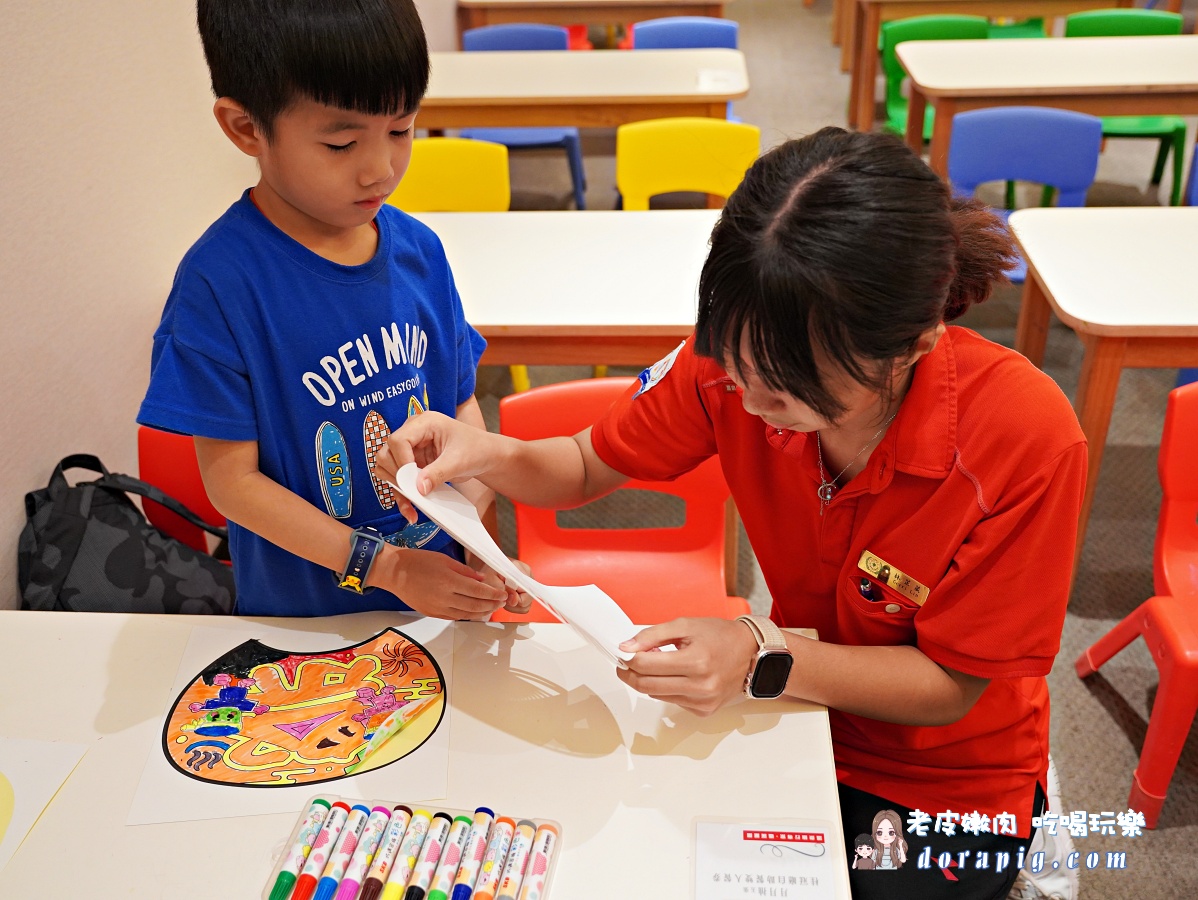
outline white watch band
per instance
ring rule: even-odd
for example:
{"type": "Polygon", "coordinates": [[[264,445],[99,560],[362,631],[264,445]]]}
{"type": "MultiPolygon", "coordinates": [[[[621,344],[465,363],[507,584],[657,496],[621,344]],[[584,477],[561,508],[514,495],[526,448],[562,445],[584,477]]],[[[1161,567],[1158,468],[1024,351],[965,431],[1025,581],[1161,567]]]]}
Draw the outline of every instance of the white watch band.
{"type": "Polygon", "coordinates": [[[738,617],[737,621],[744,622],[753,633],[759,645],[759,650],[775,651],[787,649],[785,637],[780,629],[767,616],[743,615],[738,617]]]}

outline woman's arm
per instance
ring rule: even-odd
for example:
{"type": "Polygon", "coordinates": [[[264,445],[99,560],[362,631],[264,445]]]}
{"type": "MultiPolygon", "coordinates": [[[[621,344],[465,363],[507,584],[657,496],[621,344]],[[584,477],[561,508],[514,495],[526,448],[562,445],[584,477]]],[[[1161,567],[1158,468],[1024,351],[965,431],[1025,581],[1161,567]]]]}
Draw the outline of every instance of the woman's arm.
{"type": "Polygon", "coordinates": [[[526,442],[509,437],[480,431],[432,412],[411,418],[391,436],[375,462],[389,479],[401,466],[414,461],[424,470],[418,487],[425,494],[443,482],[473,477],[498,493],[528,505],[546,508],[571,508],[608,493],[629,479],[601,461],[591,445],[589,428],[577,435],[526,442]]]}
{"type": "MultiPolygon", "coordinates": [[[[784,631],[794,662],[785,691],[787,695],[816,702],[841,711],[893,723],[912,725],[945,725],[961,719],[972,707],[989,681],[939,666],[914,646],[854,646],[826,644],[784,631]]],[[[646,629],[621,649],[637,652],[627,669],[618,670],[619,677],[636,690],[702,714],[709,714],[743,692],[744,681],[759,647],[745,623],[719,619],[680,619],[646,629]],[[651,648],[674,643],[678,652],[658,653],[651,648]]]]}

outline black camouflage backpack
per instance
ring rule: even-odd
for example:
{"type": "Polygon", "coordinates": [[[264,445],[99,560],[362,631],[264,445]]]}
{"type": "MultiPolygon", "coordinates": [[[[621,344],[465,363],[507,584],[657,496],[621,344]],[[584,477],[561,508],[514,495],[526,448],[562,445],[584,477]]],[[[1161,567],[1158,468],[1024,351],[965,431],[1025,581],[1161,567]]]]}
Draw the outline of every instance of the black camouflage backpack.
{"type": "Polygon", "coordinates": [[[18,579],[24,609],[90,612],[134,612],[199,614],[232,612],[234,587],[231,569],[216,559],[171,538],[149,524],[126,492],[147,497],[210,533],[225,538],[225,530],[208,525],[178,501],[149,484],[122,474],[111,474],[95,455],[79,454],[64,458],[54,470],[47,487],[25,495],[27,521],[18,543],[18,579]],[[99,479],[70,486],[63,472],[78,467],[102,474],[99,479]]]}

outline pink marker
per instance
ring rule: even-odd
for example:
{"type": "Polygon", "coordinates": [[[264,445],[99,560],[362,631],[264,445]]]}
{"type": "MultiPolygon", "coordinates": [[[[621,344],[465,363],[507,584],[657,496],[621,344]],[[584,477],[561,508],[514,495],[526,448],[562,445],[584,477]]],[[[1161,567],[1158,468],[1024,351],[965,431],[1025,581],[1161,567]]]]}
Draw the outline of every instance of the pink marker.
{"type": "Polygon", "coordinates": [[[533,840],[529,867],[519,894],[519,900],[540,900],[544,895],[546,877],[552,860],[558,837],[558,830],[549,824],[542,824],[537,830],[533,840]]]}
{"type": "Polygon", "coordinates": [[[363,829],[356,848],[340,882],[334,900],[352,900],[357,895],[359,886],[366,874],[390,818],[390,810],[383,806],[376,806],[371,812],[363,829]]]}

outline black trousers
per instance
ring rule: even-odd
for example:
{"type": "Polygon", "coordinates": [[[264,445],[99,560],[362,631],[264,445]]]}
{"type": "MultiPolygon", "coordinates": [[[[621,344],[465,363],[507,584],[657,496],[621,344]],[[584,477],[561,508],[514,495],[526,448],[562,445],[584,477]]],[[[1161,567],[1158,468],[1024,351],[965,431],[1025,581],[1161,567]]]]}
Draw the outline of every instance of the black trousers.
{"type": "MultiPolygon", "coordinates": [[[[1029,852],[1031,837],[1021,838],[983,832],[979,835],[963,833],[959,826],[953,836],[947,836],[928,827],[926,838],[906,830],[912,810],[881,797],[839,784],[839,794],[852,897],[858,900],[1004,900],[1029,852]],[[856,854],[854,846],[859,836],[872,834],[874,818],[881,810],[895,810],[903,824],[898,833],[907,842],[906,861],[898,869],[884,870],[852,867],[856,854]],[[941,869],[942,861],[950,865],[941,869]]],[[[1042,815],[1046,805],[1045,794],[1037,784],[1034,805],[1034,815],[1042,815]]],[[[930,811],[934,823],[937,811],[930,811]]]]}

